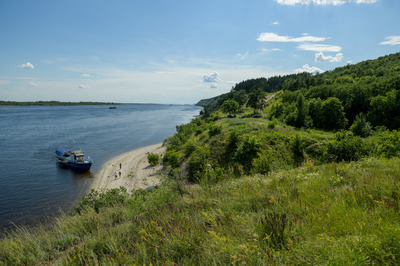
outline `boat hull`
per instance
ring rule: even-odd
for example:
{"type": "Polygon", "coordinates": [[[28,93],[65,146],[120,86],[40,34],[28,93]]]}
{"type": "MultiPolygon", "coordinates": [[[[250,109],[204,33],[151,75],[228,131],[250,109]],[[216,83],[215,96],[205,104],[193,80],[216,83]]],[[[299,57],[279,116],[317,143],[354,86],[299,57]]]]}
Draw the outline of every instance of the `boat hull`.
{"type": "Polygon", "coordinates": [[[62,167],[68,168],[72,168],[78,170],[87,171],[91,169],[92,163],[80,163],[66,162],[62,160],[59,159],[59,165],[62,167]]]}
{"type": "Polygon", "coordinates": [[[86,160],[85,161],[84,156],[79,149],[79,151],[72,151],[68,149],[57,149],[56,152],[56,156],[58,160],[59,165],[62,167],[71,168],[77,170],[84,171],[89,171],[92,165],[92,161],[90,159],[86,160]]]}

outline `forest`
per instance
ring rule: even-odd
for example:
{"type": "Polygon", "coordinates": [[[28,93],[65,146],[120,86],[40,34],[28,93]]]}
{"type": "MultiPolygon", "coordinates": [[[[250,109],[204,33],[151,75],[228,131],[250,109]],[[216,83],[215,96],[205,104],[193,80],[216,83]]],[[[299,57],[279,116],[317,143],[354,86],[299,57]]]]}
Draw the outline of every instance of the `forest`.
{"type": "Polygon", "coordinates": [[[397,53],[381,57],[375,60],[367,60],[354,65],[349,65],[319,74],[302,73],[268,78],[260,78],[243,81],[235,85],[229,93],[219,96],[210,105],[206,100],[197,104],[205,107],[205,112],[213,112],[226,100],[235,100],[242,104],[251,93],[257,90],[261,90],[266,93],[276,93],[281,100],[271,106],[269,118],[276,118],[285,123],[298,127],[329,129],[337,130],[349,128],[357,117],[364,117],[372,127],[383,126],[389,129],[396,129],[400,127],[400,53],[397,53]]]}

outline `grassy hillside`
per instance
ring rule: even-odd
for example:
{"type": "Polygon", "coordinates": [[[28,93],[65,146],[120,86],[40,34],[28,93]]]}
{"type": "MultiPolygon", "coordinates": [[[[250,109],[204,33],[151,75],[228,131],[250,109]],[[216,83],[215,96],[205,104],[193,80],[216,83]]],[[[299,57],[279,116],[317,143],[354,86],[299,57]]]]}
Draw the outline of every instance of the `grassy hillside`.
{"type": "MultiPolygon", "coordinates": [[[[202,116],[184,125],[176,126],[177,133],[164,141],[167,149],[163,157],[164,171],[162,185],[150,191],[138,190],[131,195],[123,188],[89,193],[68,213],[35,228],[20,228],[0,240],[0,263],[8,265],[21,264],[61,264],[83,265],[90,264],[217,265],[238,264],[261,265],[274,264],[297,265],[333,264],[338,265],[356,265],[375,264],[400,265],[400,132],[381,125],[374,124],[369,113],[358,113],[351,126],[326,128],[349,120],[342,101],[336,97],[308,98],[308,93],[318,87],[312,75],[300,74],[270,79],[258,79],[240,83],[241,89],[213,99],[213,109],[207,108],[202,116]],[[217,103],[233,99],[239,102],[233,109],[222,111],[217,103]],[[289,90],[288,86],[301,79],[307,80],[308,88],[289,90]],[[257,87],[261,84],[266,87],[280,83],[284,89],[276,92],[272,88],[266,96],[266,91],[257,87]]],[[[337,80],[343,78],[335,71],[329,74],[337,80]]],[[[352,93],[357,86],[341,91],[352,93]]],[[[392,93],[378,99],[392,99],[392,93]]],[[[392,86],[388,91],[398,90],[392,86]]],[[[337,71],[348,71],[346,67],[337,71]]]]}
{"type": "Polygon", "coordinates": [[[0,260],[2,264],[114,264],[147,264],[166,265],[181,264],[185,265],[236,264],[264,265],[269,264],[337,264],[341,265],[386,264],[398,264],[400,260],[400,235],[399,190],[400,162],[399,158],[387,159],[368,158],[357,162],[347,163],[338,163],[316,166],[311,163],[292,170],[278,171],[268,175],[244,176],[240,178],[225,179],[214,185],[204,182],[187,186],[171,181],[151,192],[140,191],[129,197],[122,191],[111,191],[101,196],[107,198],[107,207],[101,207],[97,212],[89,206],[79,215],[65,215],[57,219],[51,229],[41,227],[34,230],[19,230],[0,242],[0,260]]]}

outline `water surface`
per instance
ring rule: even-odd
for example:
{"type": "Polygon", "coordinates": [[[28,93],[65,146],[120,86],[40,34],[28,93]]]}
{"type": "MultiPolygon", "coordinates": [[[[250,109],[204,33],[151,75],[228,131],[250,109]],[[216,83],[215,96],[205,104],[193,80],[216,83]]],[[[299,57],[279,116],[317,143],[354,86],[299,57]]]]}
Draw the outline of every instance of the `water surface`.
{"type": "Polygon", "coordinates": [[[0,107],[0,229],[25,223],[30,224],[59,212],[60,209],[66,211],[89,189],[95,174],[107,160],[120,154],[142,147],[159,143],[176,132],[176,125],[187,123],[199,112],[200,108],[188,105],[171,105],[131,104],[129,105],[118,105],[116,109],[110,109],[106,106],[72,106],[64,107],[60,106],[32,107],[0,107]],[[55,148],[74,148],[73,142],[77,149],[81,148],[83,152],[91,157],[94,161],[91,171],[86,173],[80,173],[67,169],[63,169],[58,166],[55,159],[55,148]]]}

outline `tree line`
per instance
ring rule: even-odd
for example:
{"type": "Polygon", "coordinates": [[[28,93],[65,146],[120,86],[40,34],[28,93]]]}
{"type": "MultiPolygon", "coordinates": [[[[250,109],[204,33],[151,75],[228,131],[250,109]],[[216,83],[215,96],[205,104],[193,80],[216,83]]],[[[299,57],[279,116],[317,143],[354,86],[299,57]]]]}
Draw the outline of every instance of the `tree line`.
{"type": "Polygon", "coordinates": [[[252,79],[240,82],[233,87],[230,92],[214,98],[212,102],[204,105],[204,114],[208,115],[222,106],[225,101],[230,100],[238,103],[238,107],[247,106],[254,108],[254,112],[261,110],[265,107],[264,97],[268,93],[276,93],[275,101],[268,109],[268,115],[270,119],[275,118],[290,125],[301,127],[310,127],[333,130],[350,128],[356,120],[359,121],[361,117],[373,127],[383,126],[389,129],[400,129],[400,53],[396,53],[373,60],[364,61],[357,64],[341,67],[319,74],[302,73],[276,77],[252,79]]]}

